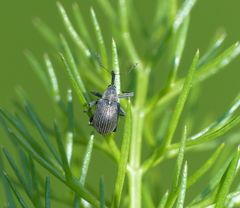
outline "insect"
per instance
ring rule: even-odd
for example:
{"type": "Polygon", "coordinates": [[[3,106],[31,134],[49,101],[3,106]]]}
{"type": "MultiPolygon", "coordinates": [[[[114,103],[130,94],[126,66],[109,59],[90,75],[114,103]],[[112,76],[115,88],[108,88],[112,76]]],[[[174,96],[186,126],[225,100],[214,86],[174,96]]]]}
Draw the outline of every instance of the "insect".
{"type": "Polygon", "coordinates": [[[92,94],[100,99],[93,101],[89,103],[89,107],[91,108],[96,105],[96,109],[92,117],[91,117],[89,122],[100,134],[105,135],[111,132],[116,132],[118,123],[119,116],[125,116],[125,113],[121,106],[119,102],[119,98],[126,98],[131,97],[135,94],[133,92],[125,93],[118,95],[116,90],[115,83],[115,74],[112,70],[111,76],[112,75],[111,83],[104,92],[103,94],[99,93],[100,92],[93,91],[91,92],[92,94]]]}

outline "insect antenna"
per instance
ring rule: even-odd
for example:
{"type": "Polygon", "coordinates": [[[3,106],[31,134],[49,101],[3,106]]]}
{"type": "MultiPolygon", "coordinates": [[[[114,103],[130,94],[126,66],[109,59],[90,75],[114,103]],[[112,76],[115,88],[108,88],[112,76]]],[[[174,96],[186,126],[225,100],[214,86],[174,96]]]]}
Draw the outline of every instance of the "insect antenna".
{"type": "Polygon", "coordinates": [[[102,63],[100,55],[98,53],[94,53],[94,57],[101,68],[109,74],[111,74],[112,79],[111,80],[111,85],[114,85],[115,83],[115,79],[116,75],[121,75],[126,76],[126,73],[128,73],[127,74],[131,72],[137,68],[138,63],[132,64],[128,67],[128,71],[126,72],[124,73],[116,73],[112,70],[110,70],[102,63]]]}
{"type": "Polygon", "coordinates": [[[135,64],[131,64],[128,68],[128,72],[126,73],[130,73],[131,71],[136,69],[138,65],[138,63],[133,63],[135,64]]]}
{"type": "Polygon", "coordinates": [[[101,60],[101,58],[99,54],[98,53],[94,53],[94,57],[101,68],[105,70],[106,72],[110,73],[110,70],[106,67],[104,65],[101,60]]]}

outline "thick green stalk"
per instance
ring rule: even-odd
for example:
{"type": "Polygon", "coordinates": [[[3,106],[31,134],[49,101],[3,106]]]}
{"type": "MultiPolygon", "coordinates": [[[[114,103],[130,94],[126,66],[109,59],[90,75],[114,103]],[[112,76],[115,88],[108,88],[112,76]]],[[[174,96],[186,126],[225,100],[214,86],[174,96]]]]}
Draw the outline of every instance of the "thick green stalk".
{"type": "Polygon", "coordinates": [[[145,69],[139,69],[137,73],[137,80],[136,97],[136,101],[134,106],[132,110],[132,139],[130,153],[130,159],[128,167],[129,175],[129,180],[130,200],[130,208],[140,208],[141,206],[142,173],[141,164],[141,154],[142,140],[142,136],[145,112],[144,111],[144,106],[147,93],[149,74],[149,69],[148,67],[145,69]]]}
{"type": "Polygon", "coordinates": [[[135,47],[132,41],[130,34],[128,18],[128,9],[129,3],[125,0],[119,0],[120,22],[122,33],[122,38],[126,51],[133,62],[138,64],[137,76],[136,89],[136,96],[135,103],[132,109],[132,138],[130,150],[130,157],[128,166],[129,178],[130,203],[130,208],[141,208],[141,191],[142,181],[141,158],[142,134],[143,124],[144,120],[145,110],[144,106],[147,93],[150,67],[144,68],[143,63],[141,63],[139,56],[135,47]]]}

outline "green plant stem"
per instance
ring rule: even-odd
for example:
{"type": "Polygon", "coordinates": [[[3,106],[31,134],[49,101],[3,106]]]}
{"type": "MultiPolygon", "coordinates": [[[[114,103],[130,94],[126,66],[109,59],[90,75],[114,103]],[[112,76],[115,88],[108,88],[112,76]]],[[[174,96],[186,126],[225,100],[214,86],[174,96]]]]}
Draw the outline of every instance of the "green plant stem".
{"type": "Polygon", "coordinates": [[[130,202],[130,208],[140,208],[141,206],[142,173],[141,164],[141,155],[142,139],[143,127],[145,115],[144,106],[146,98],[147,93],[149,76],[150,68],[146,67],[145,69],[141,68],[138,70],[137,75],[136,101],[132,111],[132,140],[130,150],[130,159],[128,167],[129,177],[130,202]]]}
{"type": "Polygon", "coordinates": [[[140,110],[135,108],[132,111],[133,126],[132,139],[130,153],[130,160],[128,168],[129,174],[129,180],[130,200],[130,208],[141,207],[141,191],[142,181],[141,183],[142,177],[141,163],[140,165],[141,158],[142,134],[141,130],[143,123],[144,114],[138,111],[140,110]]]}

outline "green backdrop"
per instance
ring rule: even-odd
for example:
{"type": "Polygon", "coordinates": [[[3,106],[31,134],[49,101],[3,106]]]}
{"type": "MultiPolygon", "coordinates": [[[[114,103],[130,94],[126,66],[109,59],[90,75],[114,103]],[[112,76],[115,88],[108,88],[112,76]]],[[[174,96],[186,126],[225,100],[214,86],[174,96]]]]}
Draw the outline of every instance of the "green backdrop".
{"type": "MultiPolygon", "coordinates": [[[[49,24],[55,31],[63,31],[62,23],[56,8],[56,2],[53,0],[43,0],[39,1],[27,0],[18,1],[6,0],[1,0],[0,3],[0,106],[13,110],[12,100],[16,99],[15,87],[21,86],[25,89],[32,100],[36,108],[43,118],[47,119],[49,115],[45,115],[46,109],[49,113],[48,105],[48,101],[44,99],[46,94],[40,82],[32,71],[23,54],[24,50],[29,49],[35,53],[40,57],[45,51],[51,51],[48,44],[42,38],[32,25],[32,21],[35,17],[39,17],[49,24]]],[[[228,46],[240,39],[240,28],[239,26],[240,14],[239,10],[240,6],[240,1],[234,0],[199,0],[196,6],[193,10],[190,27],[187,40],[187,46],[184,53],[182,69],[184,70],[184,66],[189,64],[192,59],[194,52],[198,47],[201,51],[205,50],[211,38],[218,29],[224,28],[228,35],[225,45],[228,46]]],[[[240,75],[239,64],[240,66],[240,58],[234,61],[224,70],[220,73],[206,81],[202,91],[199,106],[199,124],[203,119],[200,113],[208,114],[216,116],[222,113],[231,102],[240,89],[239,79],[240,75]]],[[[136,6],[142,15],[144,24],[148,25],[148,20],[151,16],[151,11],[154,7],[154,1],[149,1],[147,6],[144,0],[136,0],[136,6]]],[[[85,16],[89,14],[89,5],[95,5],[94,0],[77,0],[85,16]]],[[[8,143],[1,129],[0,132],[0,144],[8,146],[8,143]]],[[[62,1],[66,9],[69,9],[74,1],[62,1]]],[[[94,174],[91,172],[90,177],[94,178],[94,174]]],[[[104,20],[100,23],[104,25],[104,20]]],[[[201,162],[203,158],[198,160],[201,162]]]]}

